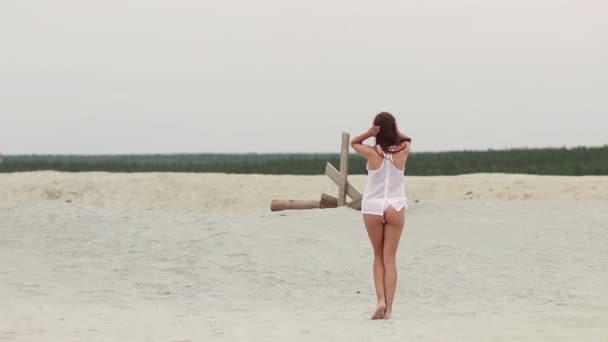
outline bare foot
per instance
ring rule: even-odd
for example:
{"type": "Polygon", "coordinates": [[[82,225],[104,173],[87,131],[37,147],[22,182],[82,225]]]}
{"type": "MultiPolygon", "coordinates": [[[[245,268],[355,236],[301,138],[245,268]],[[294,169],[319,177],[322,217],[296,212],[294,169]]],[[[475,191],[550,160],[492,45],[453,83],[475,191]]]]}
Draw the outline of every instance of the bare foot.
{"type": "Polygon", "coordinates": [[[386,310],[386,306],[385,302],[380,302],[374,312],[371,318],[373,320],[377,319],[381,319],[383,316],[385,308],[386,310]]]}
{"type": "Polygon", "coordinates": [[[382,317],[384,319],[391,319],[392,317],[392,312],[388,311],[385,311],[382,317]]]}

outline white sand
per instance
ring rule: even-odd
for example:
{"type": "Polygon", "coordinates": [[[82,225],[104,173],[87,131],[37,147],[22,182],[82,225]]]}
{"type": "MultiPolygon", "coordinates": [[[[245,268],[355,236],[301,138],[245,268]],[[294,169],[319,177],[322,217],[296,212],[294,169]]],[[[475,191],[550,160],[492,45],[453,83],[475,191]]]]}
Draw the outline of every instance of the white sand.
{"type": "MultiPolygon", "coordinates": [[[[239,214],[269,211],[271,199],[319,199],[322,192],[337,195],[337,187],[325,176],[297,176],[241,175],[212,173],[202,174],[174,173],[106,173],[100,172],[78,173],[46,172],[28,172],[11,174],[0,174],[0,204],[28,203],[43,200],[61,201],[107,208],[158,209],[176,211],[189,211],[239,214]]],[[[563,199],[608,201],[608,176],[567,177],[494,174],[475,174],[473,175],[433,177],[407,177],[407,194],[410,201],[432,199],[478,199],[517,200],[522,199],[545,200],[563,199]]],[[[362,192],[366,175],[348,177],[352,184],[362,192]]]]}
{"type": "MultiPolygon", "coordinates": [[[[336,193],[336,187],[324,177],[203,174],[129,174],[36,172],[0,175],[0,341],[472,341],[608,341],[608,177],[549,177],[487,174],[452,177],[407,177],[410,208],[398,256],[399,282],[393,321],[368,321],[375,299],[371,270],[372,253],[359,213],[347,208],[269,213],[270,199],[317,199],[321,192],[336,193]]],[[[362,191],[363,175],[351,179],[362,191]]]]}

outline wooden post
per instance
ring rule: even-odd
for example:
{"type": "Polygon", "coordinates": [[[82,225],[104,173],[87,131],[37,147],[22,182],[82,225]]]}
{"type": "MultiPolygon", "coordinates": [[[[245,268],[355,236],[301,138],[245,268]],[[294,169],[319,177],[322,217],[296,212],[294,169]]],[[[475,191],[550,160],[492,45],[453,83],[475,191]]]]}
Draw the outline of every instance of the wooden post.
{"type": "Polygon", "coordinates": [[[349,134],[343,131],[342,136],[341,154],[340,163],[340,177],[338,199],[338,206],[344,206],[346,203],[347,183],[348,167],[349,143],[350,143],[349,134]]]}

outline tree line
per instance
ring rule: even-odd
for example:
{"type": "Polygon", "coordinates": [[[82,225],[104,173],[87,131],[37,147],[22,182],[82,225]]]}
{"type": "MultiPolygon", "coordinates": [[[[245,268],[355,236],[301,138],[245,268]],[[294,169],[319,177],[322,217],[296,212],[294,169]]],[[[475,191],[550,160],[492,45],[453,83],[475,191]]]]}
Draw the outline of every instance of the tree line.
{"type": "MultiPolygon", "coordinates": [[[[118,172],[213,172],[247,174],[271,174],[316,175],[324,173],[325,163],[329,162],[338,167],[340,157],[338,153],[301,153],[297,154],[157,154],[135,155],[14,155],[4,156],[0,164],[0,172],[11,172],[49,170],[74,172],[95,171],[118,172]]],[[[425,152],[412,152],[407,162],[406,175],[453,175],[473,173],[513,173],[551,175],[608,175],[608,145],[598,147],[515,149],[478,151],[425,152]]],[[[365,161],[360,155],[353,154],[349,155],[349,174],[366,174],[365,161]]]]}

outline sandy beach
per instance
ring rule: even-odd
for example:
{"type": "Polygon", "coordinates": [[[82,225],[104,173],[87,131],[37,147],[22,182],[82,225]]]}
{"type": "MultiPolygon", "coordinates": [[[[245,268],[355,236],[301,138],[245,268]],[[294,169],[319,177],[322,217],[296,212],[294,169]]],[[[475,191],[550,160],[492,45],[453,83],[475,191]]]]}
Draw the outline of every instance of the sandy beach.
{"type": "MultiPolygon", "coordinates": [[[[438,341],[608,341],[608,176],[562,177],[495,174],[480,174],[444,177],[406,177],[406,188],[410,207],[398,255],[399,281],[392,320],[368,320],[375,301],[372,273],[372,252],[359,212],[346,208],[269,212],[271,199],[318,199],[323,191],[335,195],[337,187],[325,176],[287,176],[157,173],[114,174],[97,172],[87,173],[30,172],[0,175],[0,341],[438,341]]],[[[349,181],[362,191],[366,176],[352,176],[349,181]]]]}

